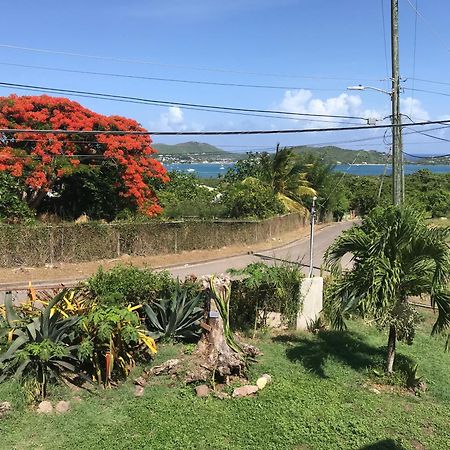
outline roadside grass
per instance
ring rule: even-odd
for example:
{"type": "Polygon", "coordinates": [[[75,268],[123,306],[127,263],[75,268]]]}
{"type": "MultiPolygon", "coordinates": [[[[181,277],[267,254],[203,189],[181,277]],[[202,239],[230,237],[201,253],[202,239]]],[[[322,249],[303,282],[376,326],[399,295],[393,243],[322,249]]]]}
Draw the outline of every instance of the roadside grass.
{"type": "MultiPolygon", "coordinates": [[[[73,402],[71,411],[63,415],[38,415],[26,406],[26,399],[14,382],[0,384],[0,401],[11,400],[14,410],[10,415],[0,420],[0,449],[153,449],[297,449],[427,449],[442,450],[450,448],[450,388],[448,377],[450,370],[450,354],[444,352],[444,337],[430,337],[430,312],[424,312],[428,319],[419,327],[414,345],[398,344],[399,361],[407,357],[419,363],[419,374],[426,378],[429,390],[420,397],[394,386],[379,386],[371,368],[383,363],[386,336],[360,321],[351,321],[347,332],[326,331],[315,335],[304,333],[261,334],[254,342],[264,353],[258,364],[252,366],[249,375],[252,382],[263,373],[271,374],[274,381],[254,398],[220,400],[212,397],[204,399],[195,397],[193,389],[167,377],[154,379],[141,398],[134,398],[134,386],[130,380],[116,389],[96,391],[93,395],[85,392],[70,393],[60,389],[53,392],[51,400],[77,395],[83,397],[80,403],[73,402]],[[371,391],[376,387],[380,388],[379,393],[371,391]]],[[[182,345],[167,345],[160,348],[156,363],[175,357],[183,351],[182,345]]]]}
{"type": "Polygon", "coordinates": [[[429,219],[427,222],[431,225],[441,227],[446,227],[450,226],[450,218],[437,218],[433,219],[429,219]]]}

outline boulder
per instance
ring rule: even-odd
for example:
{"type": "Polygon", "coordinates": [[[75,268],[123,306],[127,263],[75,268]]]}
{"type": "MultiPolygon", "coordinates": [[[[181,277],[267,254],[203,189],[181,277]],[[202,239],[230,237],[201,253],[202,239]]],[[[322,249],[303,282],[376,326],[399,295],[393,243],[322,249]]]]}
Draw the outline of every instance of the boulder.
{"type": "Polygon", "coordinates": [[[11,410],[11,405],[9,402],[5,401],[6,402],[0,402],[0,418],[1,418],[7,415],[11,410]]]}
{"type": "Polygon", "coordinates": [[[261,390],[265,388],[267,384],[269,384],[272,380],[271,376],[267,374],[263,374],[257,381],[256,383],[260,391],[261,390]]]}
{"type": "Polygon", "coordinates": [[[144,394],[144,387],[140,385],[136,385],[135,387],[135,391],[134,395],[137,397],[142,397],[144,394]]]}

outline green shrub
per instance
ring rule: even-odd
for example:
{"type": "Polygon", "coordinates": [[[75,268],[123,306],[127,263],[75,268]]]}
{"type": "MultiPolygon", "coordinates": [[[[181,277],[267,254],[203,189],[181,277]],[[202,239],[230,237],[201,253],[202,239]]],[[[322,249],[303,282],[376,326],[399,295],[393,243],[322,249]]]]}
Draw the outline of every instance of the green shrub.
{"type": "Polygon", "coordinates": [[[232,280],[230,320],[234,327],[243,329],[251,327],[256,328],[266,326],[268,312],[280,312],[284,323],[289,326],[294,326],[299,311],[302,305],[300,294],[301,283],[304,277],[297,266],[286,264],[275,266],[270,266],[263,263],[253,263],[241,270],[229,270],[231,274],[240,278],[232,280]]]}
{"type": "Polygon", "coordinates": [[[285,209],[283,205],[277,198],[272,189],[257,179],[248,178],[247,180],[230,185],[225,191],[221,200],[223,206],[227,217],[236,218],[255,218],[262,219],[284,213],[285,209]]]}
{"type": "Polygon", "coordinates": [[[0,172],[0,222],[16,223],[19,222],[32,220],[34,217],[34,213],[28,206],[26,202],[22,200],[22,193],[25,191],[25,187],[20,180],[4,172],[0,172]]]}
{"type": "Polygon", "coordinates": [[[78,353],[79,359],[86,364],[86,368],[97,381],[109,385],[111,381],[126,378],[138,359],[149,359],[156,351],[154,341],[142,326],[138,315],[135,311],[138,307],[122,307],[114,305],[96,305],[85,315],[79,321],[79,333],[80,343],[78,353]]]}
{"type": "Polygon", "coordinates": [[[175,285],[175,281],[168,271],[155,272],[149,269],[140,269],[133,266],[119,265],[108,271],[104,271],[101,267],[97,273],[88,279],[86,284],[91,296],[96,297],[100,303],[115,305],[126,305],[130,304],[134,305],[142,303],[151,303],[159,298],[170,297],[175,285]]]}

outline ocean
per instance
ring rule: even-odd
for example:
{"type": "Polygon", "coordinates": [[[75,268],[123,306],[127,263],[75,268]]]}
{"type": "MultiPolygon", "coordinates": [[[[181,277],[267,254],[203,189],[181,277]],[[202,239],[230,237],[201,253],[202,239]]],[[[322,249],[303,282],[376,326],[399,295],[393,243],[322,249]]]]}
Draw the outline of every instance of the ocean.
{"type": "MultiPolygon", "coordinates": [[[[188,173],[192,173],[201,178],[214,178],[220,175],[224,175],[229,168],[233,166],[234,163],[221,164],[219,163],[197,163],[189,164],[180,163],[176,164],[166,164],[165,167],[170,171],[175,170],[188,173]]],[[[334,171],[357,175],[370,175],[375,176],[382,175],[386,171],[386,175],[390,175],[392,171],[391,167],[379,164],[363,164],[355,165],[342,164],[335,167],[334,171]]],[[[404,165],[405,174],[411,174],[420,170],[425,169],[429,170],[434,173],[450,173],[450,165],[423,165],[416,164],[412,165],[404,165]]]]}

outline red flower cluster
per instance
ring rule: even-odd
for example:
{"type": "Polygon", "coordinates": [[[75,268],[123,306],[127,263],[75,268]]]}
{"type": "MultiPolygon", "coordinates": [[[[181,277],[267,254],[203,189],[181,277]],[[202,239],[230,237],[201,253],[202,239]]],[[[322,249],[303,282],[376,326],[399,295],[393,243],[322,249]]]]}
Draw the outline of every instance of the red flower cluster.
{"type": "MultiPolygon", "coordinates": [[[[0,171],[7,171],[16,177],[23,177],[27,185],[35,191],[49,190],[57,179],[75,170],[79,164],[99,165],[112,160],[118,165],[121,179],[119,186],[121,195],[131,199],[143,213],[152,216],[161,212],[155,193],[149,185],[150,179],[158,179],[163,182],[168,182],[167,172],[162,164],[150,157],[155,151],[151,146],[151,138],[147,135],[128,135],[84,134],[75,133],[65,134],[41,134],[31,131],[26,133],[6,133],[0,137],[0,171]]],[[[95,113],[68,99],[45,96],[20,96],[12,95],[8,97],[0,97],[0,128],[29,130],[50,129],[93,131],[146,131],[136,121],[118,116],[105,116],[95,113]]]]}

